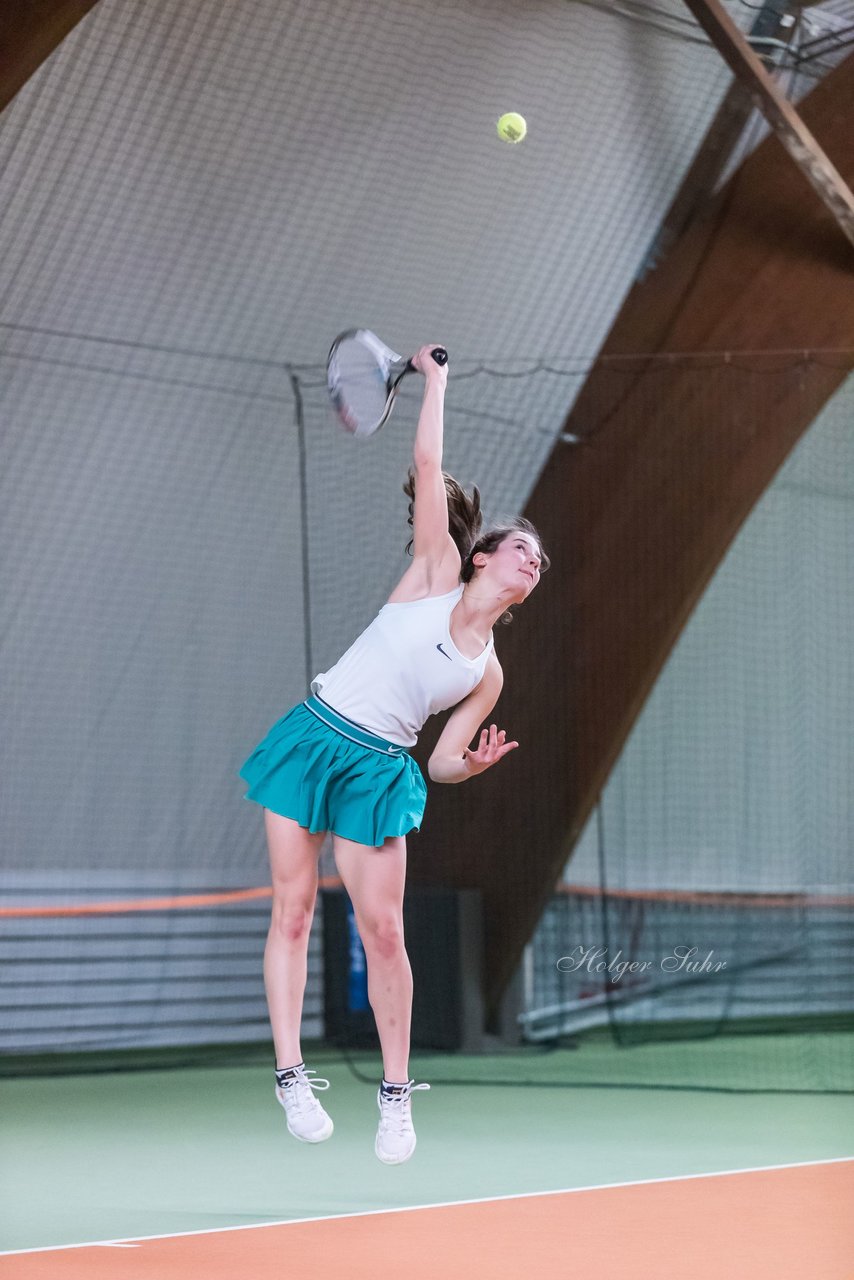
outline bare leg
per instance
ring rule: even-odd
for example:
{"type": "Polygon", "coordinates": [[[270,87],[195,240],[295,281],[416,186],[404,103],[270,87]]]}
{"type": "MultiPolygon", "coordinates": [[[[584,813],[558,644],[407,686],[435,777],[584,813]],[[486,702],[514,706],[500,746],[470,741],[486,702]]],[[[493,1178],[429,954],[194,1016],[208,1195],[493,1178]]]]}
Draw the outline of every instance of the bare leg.
{"type": "Polygon", "coordinates": [[[412,974],[405,947],[402,915],[406,862],[406,842],[403,836],[389,839],[380,847],[374,848],[334,836],[334,847],[337,866],[352,901],[359,931],[365,949],[368,972],[368,992],[381,1043],[385,1079],[394,1082],[408,1081],[412,991],[412,974]]]}
{"type": "Polygon", "coordinates": [[[264,813],[272,876],[273,895],[272,918],[264,955],[264,977],[276,1055],[276,1065],[281,1069],[297,1064],[302,1060],[300,1046],[300,1028],[307,975],[307,957],[309,936],[315,907],[318,881],[318,860],[324,833],[311,833],[294,821],[265,809],[264,813]]]}

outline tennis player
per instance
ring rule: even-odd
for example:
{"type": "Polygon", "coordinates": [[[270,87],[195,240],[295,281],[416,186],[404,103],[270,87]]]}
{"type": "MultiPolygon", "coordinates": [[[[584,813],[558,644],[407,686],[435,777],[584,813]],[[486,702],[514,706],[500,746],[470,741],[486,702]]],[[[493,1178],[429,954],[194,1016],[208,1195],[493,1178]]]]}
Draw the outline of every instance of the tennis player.
{"type": "Polygon", "coordinates": [[[264,957],[264,975],[276,1053],[276,1095],[286,1112],[288,1130],[301,1141],[319,1143],[332,1135],[333,1123],[313,1091],[330,1087],[302,1062],[300,1035],[309,935],[316,901],[319,852],[326,832],[332,832],[336,864],[351,900],[367,960],[369,997],[381,1043],[384,1075],[377,1094],[380,1117],[374,1152],[387,1165],[408,1161],[417,1143],[411,1116],[411,1092],[430,1088],[408,1077],[413,977],[405,948],[402,913],[406,864],[406,834],[420,828],[426,801],[426,781],[409,751],[429,715],[454,707],[427,765],[429,776],[436,783],[461,784],[491,768],[519,745],[494,723],[482,728],[498,700],[504,677],[493,646],[492,627],[528,598],[548,564],[535,528],[521,516],[483,531],[478,488],[470,494],[442,470],[444,397],[448,370],[430,357],[436,343],[421,348],[413,362],[426,381],[414,446],[414,465],[403,488],[410,500],[412,562],[375,618],[333,667],[312,679],[310,696],[278,721],[241,767],[240,776],[250,785],[245,797],[263,805],[273,882],[272,920],[264,957]]]}

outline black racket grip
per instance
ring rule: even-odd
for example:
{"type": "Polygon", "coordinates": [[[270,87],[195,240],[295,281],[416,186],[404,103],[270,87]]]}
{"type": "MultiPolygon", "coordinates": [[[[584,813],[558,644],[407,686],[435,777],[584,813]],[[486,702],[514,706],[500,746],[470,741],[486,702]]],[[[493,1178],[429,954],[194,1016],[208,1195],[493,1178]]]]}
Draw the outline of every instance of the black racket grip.
{"type": "MultiPolygon", "coordinates": [[[[448,363],[448,355],[447,351],[444,347],[438,346],[431,351],[431,356],[438,365],[443,366],[448,363]]],[[[418,371],[411,358],[407,360],[406,368],[405,372],[416,372],[418,371]]]]}

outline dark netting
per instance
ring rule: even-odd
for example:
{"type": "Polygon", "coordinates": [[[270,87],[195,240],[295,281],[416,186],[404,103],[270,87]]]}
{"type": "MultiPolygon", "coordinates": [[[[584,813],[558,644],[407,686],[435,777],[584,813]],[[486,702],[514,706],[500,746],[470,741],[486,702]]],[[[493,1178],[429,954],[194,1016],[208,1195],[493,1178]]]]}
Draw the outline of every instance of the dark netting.
{"type": "MultiPolygon", "coordinates": [[[[0,910],[0,1069],[13,1071],[271,1053],[260,964],[270,907],[262,815],[244,801],[236,770],[264,733],[371,620],[406,564],[406,475],[418,402],[417,381],[403,387],[392,421],[370,442],[347,439],[328,410],[322,361],[340,330],[366,324],[402,353],[435,338],[450,349],[446,465],[462,483],[480,485],[488,517],[521,512],[553,450],[581,449],[595,422],[563,436],[565,419],[634,282],[658,259],[663,220],[732,85],[731,73],[679,0],[514,5],[507,0],[438,6],[283,0],[197,7],[178,0],[100,0],[23,87],[0,118],[0,700],[0,910]],[[496,118],[519,108],[529,131],[519,147],[498,141],[496,118]]],[[[516,975],[501,1043],[470,1033],[500,1057],[459,1054],[433,1066],[441,1073],[562,1083],[583,1079],[810,1088],[839,1087],[849,1063],[844,1033],[791,1032],[800,1017],[848,1015],[852,1003],[842,978],[847,907],[812,904],[850,895],[851,386],[824,411],[747,524],[688,626],[645,708],[516,975]],[[656,951],[684,937],[672,911],[728,957],[727,974],[631,1001],[593,976],[581,992],[556,965],[577,944],[656,951]],[[768,937],[757,946],[749,914],[695,916],[722,893],[789,904],[756,913],[768,937]],[[779,1031],[760,1040],[726,1034],[758,1017],[776,969],[790,1001],[768,1003],[779,1031]],[[693,1020],[702,1040],[652,1040],[693,1020]],[[783,1041],[802,1047],[784,1067],[783,1041]]],[[[737,400],[726,448],[741,447],[757,410],[845,354],[762,363],[717,358],[656,363],[635,406],[637,430],[678,377],[689,449],[703,448],[707,424],[737,400]]],[[[754,45],[797,101],[847,56],[849,40],[826,4],[754,45]]],[[[358,945],[343,914],[345,954],[325,946],[324,923],[341,904],[327,851],[304,1009],[304,1037],[331,1040],[326,997],[336,979],[358,1003],[358,945]]],[[[427,970],[415,996],[439,1030],[455,992],[427,970]]],[[[723,165],[720,181],[751,151],[765,128],[755,112],[723,165]]],[[[767,13],[727,0],[741,29],[766,28],[767,13]]],[[[364,1016],[336,1046],[369,1042],[364,1016]]],[[[726,472],[724,455],[708,457],[709,481],[726,472]]]]}
{"type": "MultiPolygon", "coordinates": [[[[854,388],[850,378],[831,399],[776,476],[738,534],[673,649],[529,943],[515,983],[517,1047],[506,1032],[500,1055],[487,1061],[466,1055],[422,1064],[435,1078],[739,1089],[848,1090],[854,1081],[854,898],[850,818],[852,658],[852,449],[850,427],[854,388]]],[[[724,456],[707,455],[708,484],[713,486],[764,407],[810,386],[817,360],[741,358],[663,361],[636,402],[640,421],[654,421],[655,402],[678,391],[687,448],[702,447],[704,425],[732,412],[724,456]]],[[[496,420],[513,406],[514,384],[496,382],[496,420]]],[[[489,373],[473,376],[471,405],[489,405],[489,373]]],[[[452,998],[425,969],[423,1000],[452,998]]],[[[669,567],[652,559],[643,566],[650,582],[669,567]]],[[[617,364],[607,394],[617,401],[622,374],[617,364]]],[[[530,636],[531,662],[548,637],[530,636]]],[[[537,374],[541,395],[551,386],[551,371],[537,374]]],[[[450,440],[463,436],[463,428],[451,412],[450,440]]],[[[555,689],[556,708],[568,701],[555,689]]],[[[582,447],[566,438],[558,447],[582,447]]]]}
{"type": "MultiPolygon", "coordinates": [[[[417,399],[407,387],[380,438],[356,443],[333,425],[320,368],[297,371],[275,398],[255,402],[237,434],[205,448],[203,413],[184,426],[197,432],[191,462],[221,497],[192,503],[193,486],[175,480],[176,446],[129,431],[110,462],[97,462],[99,418],[80,418],[81,435],[69,435],[41,406],[43,449],[61,454],[64,482],[81,487],[75,515],[41,549],[35,578],[23,583],[6,564],[16,737],[7,741],[5,821],[11,851],[3,881],[2,1069],[16,1071],[69,1065],[64,1053],[131,1054],[136,1063],[267,1051],[269,1044],[261,971],[269,882],[257,811],[244,803],[233,771],[256,738],[367,623],[405,565],[406,503],[401,492],[395,520],[343,525],[334,495],[359,490],[367,512],[405,478],[417,399]],[[86,506],[85,494],[114,492],[128,453],[147,464],[153,514],[128,532],[107,500],[86,506]],[[280,504],[272,435],[293,414],[292,501],[263,567],[232,552],[257,546],[280,504]],[[300,591],[282,602],[273,574],[283,555],[296,561],[300,591]],[[261,659],[266,665],[250,711],[235,672],[261,659]],[[368,559],[386,576],[368,600],[359,568],[368,559]],[[271,649],[256,642],[259,625],[282,640],[271,649]],[[231,787],[224,826],[213,798],[231,787]],[[193,543],[175,559],[176,527],[193,543]],[[91,574],[86,549],[99,555],[100,575],[91,574]]],[[[745,523],[674,647],[532,938],[514,983],[515,1003],[500,1041],[469,1025],[467,1051],[431,1056],[457,990],[436,972],[417,975],[415,1004],[434,1030],[416,1046],[418,1070],[440,1079],[812,1090],[849,1088],[854,1064],[850,788],[852,761],[852,417],[854,386],[849,378],[823,409],[745,523]]],[[[584,448],[558,425],[584,380],[586,368],[568,359],[497,368],[490,361],[456,368],[448,398],[446,464],[462,482],[481,485],[488,517],[523,506],[505,500],[521,470],[533,478],[553,449],[584,448]],[[486,419],[494,446],[486,455],[473,438],[486,419]]],[[[359,983],[359,939],[331,949],[322,918],[342,904],[329,850],[321,863],[326,878],[312,940],[303,1034],[349,1057],[373,1074],[375,1036],[359,983]],[[343,984],[355,1015],[332,1033],[327,1024],[329,991],[343,984]]],[[[657,374],[651,398],[680,378],[689,442],[739,393],[729,448],[768,400],[801,384],[826,358],[670,360],[657,374]]],[[[13,535],[26,539],[32,500],[22,496],[7,516],[13,535]]],[[[10,466],[29,476],[23,417],[20,436],[7,436],[10,466]]],[[[5,389],[37,409],[30,377],[5,389]]],[[[529,636],[532,661],[547,637],[529,636]]]]}

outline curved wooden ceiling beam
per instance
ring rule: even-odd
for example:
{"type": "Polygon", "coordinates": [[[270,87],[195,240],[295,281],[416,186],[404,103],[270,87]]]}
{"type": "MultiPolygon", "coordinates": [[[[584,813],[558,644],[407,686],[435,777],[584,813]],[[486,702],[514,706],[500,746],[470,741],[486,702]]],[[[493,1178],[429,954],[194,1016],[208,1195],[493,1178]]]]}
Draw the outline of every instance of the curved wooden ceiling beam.
{"type": "Polygon", "coordinates": [[[41,64],[94,5],[97,0],[5,0],[0,9],[0,112],[4,109],[41,64]]]}
{"type": "MultiPolygon", "coordinates": [[[[411,881],[480,888],[486,905],[486,996],[493,1014],[558,877],[684,624],[742,524],[786,457],[851,367],[812,364],[768,384],[774,391],[748,406],[736,379],[722,380],[714,413],[697,414],[696,375],[681,364],[663,377],[661,361],[637,361],[629,374],[616,374],[613,357],[622,354],[854,348],[854,251],[773,135],[747,160],[700,221],[692,222],[663,263],[632,290],[566,424],[567,432],[590,439],[586,446],[558,446],[544,470],[525,512],[538,526],[555,565],[512,626],[495,637],[507,680],[494,717],[522,746],[493,771],[462,786],[432,786],[424,831],[412,842],[411,881]]],[[[849,184],[854,178],[851,122],[854,117],[854,58],[847,59],[802,103],[802,114],[849,184]]],[[[426,761],[436,730],[420,743],[419,758],[426,761]]]]}

